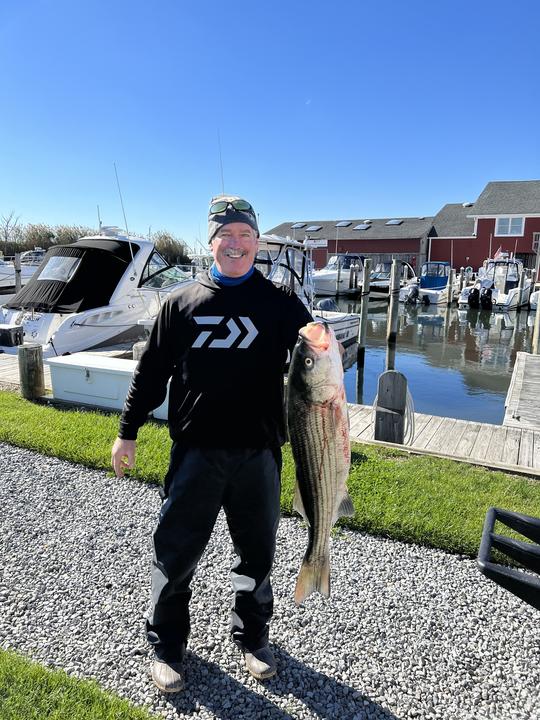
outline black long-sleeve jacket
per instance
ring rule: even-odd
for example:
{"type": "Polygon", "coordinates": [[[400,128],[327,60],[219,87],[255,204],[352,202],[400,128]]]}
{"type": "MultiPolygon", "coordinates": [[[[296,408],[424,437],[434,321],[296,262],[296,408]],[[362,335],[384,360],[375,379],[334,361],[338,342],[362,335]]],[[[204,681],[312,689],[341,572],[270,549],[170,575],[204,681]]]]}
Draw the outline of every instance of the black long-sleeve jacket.
{"type": "Polygon", "coordinates": [[[288,351],[292,351],[300,328],[312,320],[309,312],[294,293],[274,285],[256,270],[249,279],[237,286],[220,286],[207,274],[200,275],[195,283],[172,294],[161,309],[144,352],[135,371],[121,418],[119,437],[133,440],[149,412],[163,403],[170,378],[168,417],[170,436],[185,445],[223,447],[276,447],[282,445],[286,437],[283,404],[283,375],[288,351]]]}

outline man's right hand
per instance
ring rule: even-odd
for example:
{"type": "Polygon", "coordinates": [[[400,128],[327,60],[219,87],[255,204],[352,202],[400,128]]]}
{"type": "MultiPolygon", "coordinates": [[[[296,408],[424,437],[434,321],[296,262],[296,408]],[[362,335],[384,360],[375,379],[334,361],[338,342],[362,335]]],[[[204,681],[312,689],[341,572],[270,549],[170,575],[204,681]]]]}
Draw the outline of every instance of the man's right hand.
{"type": "Polygon", "coordinates": [[[117,477],[123,477],[126,470],[133,468],[135,464],[136,444],[135,440],[122,439],[117,437],[113,445],[111,454],[112,466],[117,477]]]}

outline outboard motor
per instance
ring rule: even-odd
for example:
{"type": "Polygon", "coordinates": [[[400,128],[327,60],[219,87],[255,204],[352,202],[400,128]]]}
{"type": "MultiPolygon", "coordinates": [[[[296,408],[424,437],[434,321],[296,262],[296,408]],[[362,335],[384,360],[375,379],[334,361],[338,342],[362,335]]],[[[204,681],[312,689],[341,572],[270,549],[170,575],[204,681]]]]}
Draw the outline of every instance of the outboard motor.
{"type": "Polygon", "coordinates": [[[483,310],[487,310],[491,311],[493,306],[492,295],[492,288],[482,288],[480,295],[480,305],[483,310]]]}
{"type": "Polygon", "coordinates": [[[339,312],[339,309],[334,299],[332,298],[326,298],[317,302],[316,309],[320,310],[325,311],[339,312]]]}
{"type": "Polygon", "coordinates": [[[416,305],[419,298],[419,290],[418,285],[414,284],[416,285],[411,285],[408,291],[407,295],[405,299],[405,303],[408,304],[416,305]]]}
{"type": "Polygon", "coordinates": [[[480,305],[480,291],[478,287],[474,287],[470,292],[468,296],[468,304],[470,308],[475,309],[479,309],[480,305]]]}

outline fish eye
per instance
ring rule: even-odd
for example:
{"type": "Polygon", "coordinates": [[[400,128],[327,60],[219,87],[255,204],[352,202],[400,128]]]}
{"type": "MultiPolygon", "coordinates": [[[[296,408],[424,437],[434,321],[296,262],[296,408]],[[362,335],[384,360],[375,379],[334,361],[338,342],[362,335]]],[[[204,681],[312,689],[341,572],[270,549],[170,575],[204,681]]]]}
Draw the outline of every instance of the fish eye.
{"type": "Polygon", "coordinates": [[[308,357],[309,358],[305,358],[305,364],[307,367],[311,367],[313,365],[313,361],[312,359],[308,357]]]}

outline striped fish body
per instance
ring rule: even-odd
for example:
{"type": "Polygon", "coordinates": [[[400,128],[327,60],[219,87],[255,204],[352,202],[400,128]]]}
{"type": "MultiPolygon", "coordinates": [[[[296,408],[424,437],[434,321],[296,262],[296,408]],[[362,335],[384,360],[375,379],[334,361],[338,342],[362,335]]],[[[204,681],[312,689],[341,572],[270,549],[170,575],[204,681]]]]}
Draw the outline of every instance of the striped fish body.
{"type": "Polygon", "coordinates": [[[296,486],[294,507],[304,518],[309,526],[308,545],[296,585],[295,600],[298,605],[315,590],[328,597],[330,593],[329,537],[333,526],[339,517],[354,514],[354,509],[346,488],[350,465],[349,425],[340,350],[333,331],[324,323],[311,323],[300,331],[298,342],[293,353],[289,370],[287,411],[290,440],[296,468],[296,486]]]}

